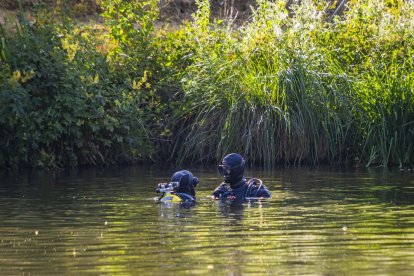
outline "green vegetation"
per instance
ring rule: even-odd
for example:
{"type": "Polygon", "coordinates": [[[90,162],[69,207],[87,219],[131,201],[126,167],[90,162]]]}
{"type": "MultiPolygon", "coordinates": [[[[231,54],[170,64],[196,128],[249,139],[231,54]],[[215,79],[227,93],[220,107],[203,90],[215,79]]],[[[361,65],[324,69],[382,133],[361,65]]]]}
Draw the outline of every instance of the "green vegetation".
{"type": "Polygon", "coordinates": [[[197,0],[198,11],[193,15],[193,21],[176,30],[154,26],[158,16],[157,0],[137,1],[106,0],[101,3],[106,25],[102,27],[75,23],[60,13],[39,8],[31,22],[22,15],[14,30],[0,30],[0,167],[38,166],[43,167],[112,164],[149,160],[166,160],[178,162],[215,162],[230,151],[241,152],[249,161],[266,165],[283,164],[353,163],[367,165],[389,165],[410,166],[414,160],[414,4],[410,1],[385,0],[349,1],[343,15],[331,18],[325,1],[304,1],[287,9],[285,1],[258,0],[251,21],[237,27],[231,19],[210,21],[209,0],[197,0]]]}

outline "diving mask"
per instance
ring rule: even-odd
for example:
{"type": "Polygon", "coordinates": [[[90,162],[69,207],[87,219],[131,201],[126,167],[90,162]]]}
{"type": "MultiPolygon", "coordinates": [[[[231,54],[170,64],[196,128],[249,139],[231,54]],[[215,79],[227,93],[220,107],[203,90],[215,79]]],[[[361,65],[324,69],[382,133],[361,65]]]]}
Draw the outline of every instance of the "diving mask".
{"type": "Polygon", "coordinates": [[[223,176],[227,176],[232,174],[230,173],[240,167],[244,166],[245,165],[245,161],[243,160],[241,164],[231,167],[231,166],[226,164],[220,165],[219,164],[218,169],[219,173],[223,176]]]}

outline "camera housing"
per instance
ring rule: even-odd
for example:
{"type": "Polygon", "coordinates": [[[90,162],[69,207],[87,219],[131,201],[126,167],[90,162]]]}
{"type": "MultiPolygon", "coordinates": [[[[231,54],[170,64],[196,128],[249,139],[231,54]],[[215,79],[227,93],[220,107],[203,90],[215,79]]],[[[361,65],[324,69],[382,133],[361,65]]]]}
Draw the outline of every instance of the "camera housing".
{"type": "Polygon", "coordinates": [[[156,192],[159,193],[170,193],[174,191],[177,191],[180,185],[179,186],[179,182],[170,182],[168,183],[160,183],[157,185],[156,192]]]}

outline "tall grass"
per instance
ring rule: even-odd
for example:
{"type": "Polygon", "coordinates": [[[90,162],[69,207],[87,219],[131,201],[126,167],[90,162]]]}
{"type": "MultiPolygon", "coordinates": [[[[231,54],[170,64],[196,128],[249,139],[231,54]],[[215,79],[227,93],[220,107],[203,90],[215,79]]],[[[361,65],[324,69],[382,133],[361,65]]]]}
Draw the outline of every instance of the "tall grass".
{"type": "Polygon", "coordinates": [[[359,26],[359,31],[354,30],[355,27],[344,26],[344,23],[340,24],[344,34],[356,34],[358,48],[360,55],[360,61],[354,65],[356,80],[353,84],[353,89],[359,110],[354,116],[358,124],[358,130],[362,138],[360,142],[364,145],[358,151],[365,165],[381,165],[396,164],[402,167],[412,164],[414,158],[413,143],[414,123],[413,70],[414,62],[413,58],[414,52],[413,42],[414,21],[414,3],[398,1],[370,1],[363,4],[355,4],[354,8],[347,13],[346,20],[355,26],[359,26]]]}
{"type": "MultiPolygon", "coordinates": [[[[286,10],[286,1],[275,2],[260,0],[251,22],[241,28],[214,22],[205,27],[209,15],[199,10],[194,24],[189,31],[189,37],[198,42],[194,64],[188,67],[182,81],[185,94],[186,104],[177,117],[181,125],[174,146],[180,161],[207,162],[219,160],[224,154],[233,151],[239,152],[253,162],[270,165],[279,163],[294,164],[327,162],[332,163],[356,162],[368,165],[409,164],[413,161],[412,56],[412,17],[414,8],[412,3],[387,1],[350,1],[344,16],[328,20],[328,7],[316,1],[302,1],[286,10]]],[[[199,1],[199,5],[205,5],[206,1],[199,1]]]]}
{"type": "Polygon", "coordinates": [[[227,152],[232,151],[240,152],[250,160],[266,164],[273,164],[281,162],[299,164],[303,162],[317,163],[321,161],[333,161],[346,153],[345,146],[347,131],[352,122],[343,122],[351,116],[340,116],[331,109],[348,102],[330,95],[336,92],[334,86],[348,87],[347,82],[340,81],[341,77],[317,70],[323,61],[320,56],[313,53],[314,41],[310,41],[307,36],[315,28],[324,24],[323,19],[316,16],[318,10],[316,8],[305,15],[304,6],[296,6],[297,17],[290,18],[283,2],[273,3],[266,1],[259,1],[257,10],[251,23],[238,31],[234,31],[232,26],[213,25],[208,35],[210,41],[199,46],[197,60],[187,71],[188,76],[183,80],[187,100],[191,102],[192,108],[184,111],[184,117],[192,116],[192,123],[181,132],[187,133],[178,154],[184,162],[187,158],[193,161],[209,161],[218,159],[227,152]],[[307,20],[307,25],[298,25],[299,15],[302,20],[307,20]],[[318,25],[310,27],[312,23],[318,25]]]}

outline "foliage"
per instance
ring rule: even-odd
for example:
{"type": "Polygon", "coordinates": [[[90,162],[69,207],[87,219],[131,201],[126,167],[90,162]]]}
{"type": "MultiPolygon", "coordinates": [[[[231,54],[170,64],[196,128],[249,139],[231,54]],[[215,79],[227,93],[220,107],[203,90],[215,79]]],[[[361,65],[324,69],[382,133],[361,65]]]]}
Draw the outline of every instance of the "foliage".
{"type": "Polygon", "coordinates": [[[49,167],[60,166],[95,165],[129,161],[133,158],[142,157],[147,150],[145,139],[147,130],[143,122],[143,113],[139,106],[141,96],[135,91],[112,81],[111,71],[105,55],[98,51],[93,29],[81,29],[72,26],[70,22],[56,23],[52,21],[43,25],[40,20],[33,25],[22,16],[15,33],[6,34],[3,30],[1,35],[2,45],[1,78],[0,87],[1,136],[0,145],[1,155],[0,166],[12,167],[21,166],[49,167]]]}
{"type": "Polygon", "coordinates": [[[102,0],[103,14],[109,27],[109,33],[116,46],[108,55],[115,77],[114,81],[121,80],[125,83],[131,84],[132,88],[142,92],[140,107],[144,110],[146,126],[151,130],[151,139],[154,146],[155,152],[150,158],[164,160],[171,157],[168,150],[173,132],[173,127],[168,115],[171,114],[181,106],[180,101],[183,93],[180,84],[180,79],[185,67],[189,64],[193,47],[186,37],[186,33],[182,30],[169,31],[160,27],[154,34],[154,25],[159,13],[158,0],[138,1],[102,0]]]}
{"type": "Polygon", "coordinates": [[[414,44],[414,4],[410,1],[383,0],[349,1],[342,15],[330,16],[330,8],[325,1],[276,1],[258,0],[251,20],[242,26],[234,24],[234,19],[211,20],[209,0],[196,0],[198,9],[193,15],[193,21],[176,29],[156,26],[159,10],[157,0],[102,0],[101,5],[106,26],[100,27],[73,23],[56,11],[52,13],[40,8],[34,22],[29,22],[22,15],[14,31],[0,31],[0,133],[0,167],[23,166],[46,166],[93,165],[124,162],[130,160],[173,160],[179,163],[215,162],[228,152],[241,152],[249,161],[267,165],[282,164],[352,163],[357,164],[411,166],[414,160],[414,91],[414,44]]]}
{"type": "Polygon", "coordinates": [[[251,23],[238,32],[233,31],[230,25],[223,28],[218,24],[213,24],[206,35],[205,20],[194,33],[204,35],[194,39],[208,42],[199,44],[198,61],[188,68],[184,84],[187,99],[193,104],[192,108],[184,111],[185,117],[191,117],[188,113],[195,114],[192,118],[196,121],[181,132],[188,133],[182,149],[178,155],[184,160],[207,161],[218,159],[228,151],[242,152],[249,160],[269,164],[278,162],[293,163],[344,160],[342,156],[347,154],[349,140],[347,138],[352,122],[349,117],[348,100],[335,89],[349,90],[347,79],[336,72],[324,72],[319,69],[325,66],[321,54],[315,53],[315,42],[310,35],[316,29],[324,24],[322,18],[316,16],[319,11],[317,6],[312,10],[305,10],[303,6],[295,7],[296,16],[289,18],[285,3],[281,1],[274,3],[266,1],[258,1],[258,8],[251,23]],[[307,24],[299,24],[298,20],[304,20],[307,24]]]}
{"type": "Polygon", "coordinates": [[[413,139],[414,130],[413,65],[413,35],[414,27],[412,19],[414,15],[414,6],[413,2],[393,1],[351,1],[349,9],[343,20],[336,20],[334,32],[329,37],[332,44],[336,45],[334,53],[337,57],[338,61],[355,79],[352,85],[354,105],[358,107],[354,115],[360,139],[359,155],[365,164],[397,164],[401,167],[412,164],[414,158],[413,139]]]}
{"type": "Polygon", "coordinates": [[[189,107],[182,110],[181,116],[192,123],[185,123],[177,140],[178,155],[182,161],[209,161],[218,160],[226,153],[233,151],[242,152],[249,160],[269,164],[280,162],[293,164],[326,162],[333,163],[352,162],[383,165],[390,163],[409,165],[413,160],[413,134],[412,35],[413,4],[400,1],[351,1],[343,17],[336,17],[332,22],[327,13],[328,7],[317,1],[300,1],[287,10],[285,1],[274,2],[261,0],[251,22],[235,32],[232,25],[222,26],[216,22],[206,24],[207,13],[202,7],[209,1],[203,1],[197,15],[194,34],[200,34],[191,38],[198,42],[196,62],[187,68],[183,83],[189,107]]]}

